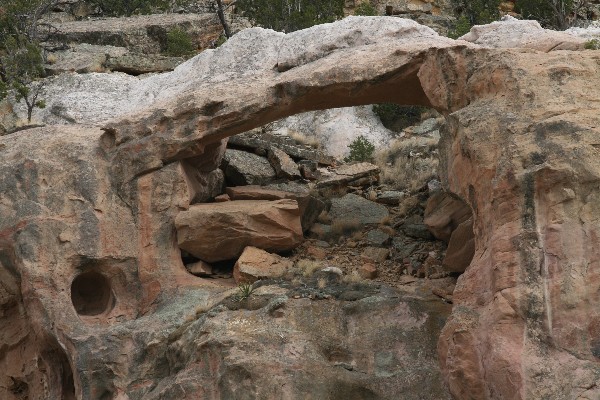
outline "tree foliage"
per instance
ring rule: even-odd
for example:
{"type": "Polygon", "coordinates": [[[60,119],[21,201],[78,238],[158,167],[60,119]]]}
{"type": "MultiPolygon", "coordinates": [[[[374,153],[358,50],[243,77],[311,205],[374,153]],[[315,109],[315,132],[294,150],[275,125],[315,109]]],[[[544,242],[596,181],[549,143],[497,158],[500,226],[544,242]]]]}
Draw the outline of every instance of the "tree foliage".
{"type": "Polygon", "coordinates": [[[355,8],[354,13],[354,15],[361,16],[377,16],[378,14],[377,9],[369,2],[363,2],[355,8]]]}
{"type": "Polygon", "coordinates": [[[541,25],[548,28],[565,29],[571,26],[580,18],[587,18],[586,11],[590,1],[584,0],[519,0],[516,4],[516,11],[520,13],[525,19],[534,19],[539,21],[541,25]]]}
{"type": "Polygon", "coordinates": [[[256,24],[260,26],[278,31],[289,32],[307,28],[315,25],[334,21],[343,17],[343,12],[344,0],[237,0],[236,5],[241,13],[250,19],[256,24]]]}
{"type": "Polygon", "coordinates": [[[44,103],[39,97],[43,85],[38,81],[44,74],[43,62],[44,64],[43,52],[39,44],[40,26],[39,20],[57,0],[6,0],[0,6],[0,100],[6,97],[9,93],[13,93],[17,101],[25,101],[28,113],[28,118],[30,122],[32,112],[35,107],[45,107],[44,103]]]}
{"type": "Polygon", "coordinates": [[[192,42],[190,35],[185,31],[181,29],[177,28],[167,33],[167,38],[166,53],[171,56],[186,56],[192,54],[197,49],[192,42]]]}
{"type": "Polygon", "coordinates": [[[347,162],[356,161],[362,162],[372,160],[375,148],[374,144],[370,141],[363,135],[359,135],[348,147],[350,151],[349,155],[343,160],[347,162]]]}
{"type": "Polygon", "coordinates": [[[499,12],[499,8],[500,0],[452,0],[453,7],[457,17],[457,21],[449,33],[449,37],[457,38],[469,32],[470,28],[475,25],[486,24],[498,20],[500,15],[499,12]]]}

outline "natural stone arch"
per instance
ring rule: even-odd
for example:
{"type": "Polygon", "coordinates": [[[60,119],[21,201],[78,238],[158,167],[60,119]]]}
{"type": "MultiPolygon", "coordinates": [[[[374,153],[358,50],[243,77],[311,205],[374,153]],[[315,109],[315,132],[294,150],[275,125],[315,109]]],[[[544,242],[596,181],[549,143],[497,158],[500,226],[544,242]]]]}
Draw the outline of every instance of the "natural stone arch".
{"type": "MultiPolygon", "coordinates": [[[[71,366],[90,362],[73,376],[78,397],[120,393],[124,373],[95,359],[87,325],[80,326],[77,314],[53,304],[55,297],[68,302],[68,284],[59,278],[72,275],[77,254],[94,259],[114,259],[129,265],[128,271],[139,280],[141,299],[136,309],[142,316],[183,288],[194,286],[173,267],[179,255],[173,243],[172,222],[175,214],[187,205],[179,194],[186,191],[179,160],[212,155],[204,152],[223,138],[293,113],[315,109],[386,101],[433,106],[447,117],[442,143],[442,173],[446,187],[467,201],[475,213],[476,255],[455,291],[456,308],[439,341],[440,361],[452,393],[459,398],[530,398],[586,396],[593,399],[598,393],[597,337],[600,331],[599,296],[592,286],[599,278],[597,189],[600,177],[596,151],[599,123],[598,105],[600,81],[598,57],[593,53],[485,49],[430,34],[408,23],[391,20],[367,29],[359,18],[286,36],[251,29],[212,55],[241,51],[249,34],[266,35],[260,44],[278,49],[274,64],[235,70],[220,81],[197,82],[137,111],[96,127],[46,127],[21,133],[29,142],[15,137],[1,140],[6,158],[0,166],[4,195],[15,204],[25,200],[16,217],[8,212],[0,221],[1,234],[15,240],[0,250],[17,254],[18,262],[11,268],[37,284],[36,292],[26,285],[25,305],[41,318],[29,322],[66,345],[71,366]],[[33,183],[42,177],[58,189],[11,184],[11,176],[33,183]],[[97,183],[68,181],[86,167],[97,183]],[[82,215],[76,222],[52,222],[53,217],[67,213],[82,215]],[[123,230],[127,241],[112,241],[115,227],[123,230]],[[52,157],[42,158],[39,142],[52,149],[52,157]],[[64,202],[52,191],[60,189],[74,198],[64,202]],[[97,244],[84,237],[96,229],[101,239],[97,244]],[[154,192],[174,193],[159,203],[154,192]],[[53,274],[39,272],[39,265],[50,266],[53,274]],[[313,46],[324,38],[332,39],[321,48],[313,46]],[[346,29],[356,23],[361,33],[346,29]]],[[[120,347],[106,349],[106,359],[121,360],[120,347]]],[[[93,327],[101,332],[116,332],[109,326],[93,327]]],[[[199,60],[198,70],[209,68],[199,60]]]]}
{"type": "MultiPolygon", "coordinates": [[[[113,152],[118,166],[127,165],[134,170],[123,171],[125,179],[161,165],[201,153],[204,145],[301,111],[383,102],[432,106],[445,115],[448,120],[442,140],[442,168],[446,187],[466,200],[474,211],[476,239],[475,260],[458,284],[456,310],[440,341],[441,362],[453,394],[460,398],[537,397],[551,392],[567,394],[593,387],[591,375],[584,385],[564,378],[563,365],[545,361],[544,351],[557,340],[563,344],[554,348],[557,356],[570,340],[570,334],[551,330],[552,298],[566,290],[558,280],[549,284],[550,272],[532,273],[548,251],[547,236],[562,236],[547,217],[541,217],[538,204],[551,202],[556,197],[588,203],[577,191],[591,195],[589,184],[574,184],[575,169],[597,181],[597,168],[569,159],[569,151],[591,156],[594,150],[567,142],[566,136],[577,135],[590,144],[597,129],[597,116],[587,112],[565,115],[563,108],[566,103],[574,110],[591,106],[581,99],[598,98],[597,84],[582,88],[581,80],[598,81],[597,66],[589,54],[568,52],[534,53],[525,51],[481,49],[440,37],[412,36],[404,40],[329,50],[341,39],[315,30],[306,32],[305,53],[290,34],[284,42],[275,68],[254,75],[250,86],[246,77],[196,91],[188,96],[108,124],[104,129],[120,143],[113,152]],[[318,33],[330,40],[317,55],[311,52],[308,36],[318,33]],[[137,159],[134,149],[142,146],[156,157],[147,162],[137,159]],[[553,185],[555,181],[578,186],[563,197],[553,185]],[[543,384],[535,378],[542,370],[550,371],[543,384]],[[550,100],[542,88],[554,91],[550,100]],[[514,208],[513,215],[504,208],[514,208]]],[[[593,344],[586,339],[576,345],[578,356],[569,355],[571,365],[598,372],[592,353],[593,344]]],[[[600,329],[581,315],[579,321],[593,331],[600,329]]],[[[580,227],[583,236],[595,235],[596,228],[580,227]]],[[[576,255],[593,263],[595,251],[590,258],[580,251],[576,255]]],[[[571,251],[560,246],[559,253],[568,258],[571,251]]],[[[564,316],[574,314],[566,310],[573,305],[562,305],[564,316]]],[[[576,303],[600,300],[577,298],[576,303]]],[[[600,273],[596,267],[588,272],[595,276],[600,273]]]]}

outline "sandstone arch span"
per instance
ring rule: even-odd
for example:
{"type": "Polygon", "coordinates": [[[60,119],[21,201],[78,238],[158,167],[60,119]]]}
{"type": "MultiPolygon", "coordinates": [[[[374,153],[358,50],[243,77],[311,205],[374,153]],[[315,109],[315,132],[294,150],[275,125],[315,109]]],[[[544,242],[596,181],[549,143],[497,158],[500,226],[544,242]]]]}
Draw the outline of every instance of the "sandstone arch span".
{"type": "MultiPolygon", "coordinates": [[[[433,106],[448,118],[442,140],[444,185],[467,201],[475,213],[476,252],[472,263],[458,283],[453,314],[439,341],[440,362],[452,394],[459,399],[532,398],[598,398],[600,339],[598,217],[600,102],[600,57],[593,52],[542,52],[525,49],[491,49],[439,37],[430,30],[402,20],[353,18],[285,36],[255,29],[242,34],[220,50],[200,57],[188,65],[198,79],[182,74],[157,79],[154,91],[144,89],[146,105],[114,107],[115,119],[97,118],[93,125],[51,126],[26,131],[0,140],[2,191],[0,227],[2,270],[20,278],[26,314],[18,314],[37,330],[59,340],[74,367],[74,385],[80,398],[135,396],[126,370],[136,363],[122,350],[134,346],[122,336],[98,356],[91,330],[114,333],[168,304],[168,299],[192,286],[174,265],[180,263],[172,230],[174,214],[187,207],[187,186],[178,162],[218,160],[220,139],[300,111],[387,101],[433,106]],[[68,286],[79,268],[91,260],[103,271],[119,277],[121,296],[112,310],[93,322],[81,324],[74,309],[62,306],[70,302],[68,286]]],[[[199,304],[211,304],[218,295],[209,288],[193,295],[199,304]]],[[[82,121],[93,106],[78,104],[82,121]]],[[[18,343],[30,341],[25,333],[18,343]]]]}

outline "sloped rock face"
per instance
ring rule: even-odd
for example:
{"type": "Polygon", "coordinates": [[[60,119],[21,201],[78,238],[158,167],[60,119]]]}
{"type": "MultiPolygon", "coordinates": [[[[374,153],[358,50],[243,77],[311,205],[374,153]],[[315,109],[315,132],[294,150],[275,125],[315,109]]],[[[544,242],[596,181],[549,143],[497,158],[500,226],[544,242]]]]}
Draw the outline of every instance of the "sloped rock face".
{"type": "MultiPolygon", "coordinates": [[[[224,138],[298,112],[387,101],[433,106],[447,117],[441,147],[444,186],[465,200],[473,211],[476,255],[455,288],[453,312],[437,343],[442,372],[453,396],[460,399],[599,398],[598,340],[600,333],[598,193],[600,174],[597,152],[600,123],[600,65],[596,52],[494,49],[444,38],[412,22],[393,18],[351,18],[286,35],[254,28],[240,33],[216,51],[205,52],[168,74],[145,79],[95,76],[77,78],[80,88],[48,100],[50,109],[37,112],[40,120],[81,123],[32,129],[0,138],[0,297],[3,375],[0,382],[0,397],[13,400],[26,391],[30,398],[189,398],[246,395],[250,398],[327,397],[391,398],[418,381],[419,391],[413,398],[424,398],[422,382],[428,382],[435,399],[446,397],[430,363],[420,376],[402,370],[416,358],[406,357],[406,336],[393,336],[412,325],[419,340],[438,331],[423,328],[440,320],[407,311],[406,300],[393,296],[389,307],[373,298],[367,314],[338,303],[291,302],[285,308],[309,307],[303,318],[288,312],[283,325],[310,334],[292,335],[279,331],[261,314],[211,312],[227,294],[188,274],[182,264],[174,228],[177,215],[188,208],[191,196],[182,164],[205,154],[214,162],[214,149],[224,138]],[[340,330],[310,341],[315,314],[340,330]],[[343,341],[343,352],[324,345],[343,341]],[[358,319],[338,317],[341,308],[358,319]]],[[[266,309],[277,311],[279,302],[266,309]]]]}

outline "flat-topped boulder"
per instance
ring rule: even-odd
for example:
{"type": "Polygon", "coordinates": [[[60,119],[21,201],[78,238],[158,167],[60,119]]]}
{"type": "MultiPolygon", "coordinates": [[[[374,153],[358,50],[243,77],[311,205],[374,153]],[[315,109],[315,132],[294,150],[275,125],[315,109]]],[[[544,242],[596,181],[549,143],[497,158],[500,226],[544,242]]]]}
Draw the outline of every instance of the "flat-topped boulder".
{"type": "Polygon", "coordinates": [[[298,203],[294,200],[285,199],[272,201],[244,200],[191,205],[189,209],[178,214],[175,220],[175,226],[177,230],[177,241],[181,249],[206,262],[211,262],[234,259],[240,255],[246,246],[251,246],[272,252],[288,251],[298,246],[303,240],[298,203]]]}

